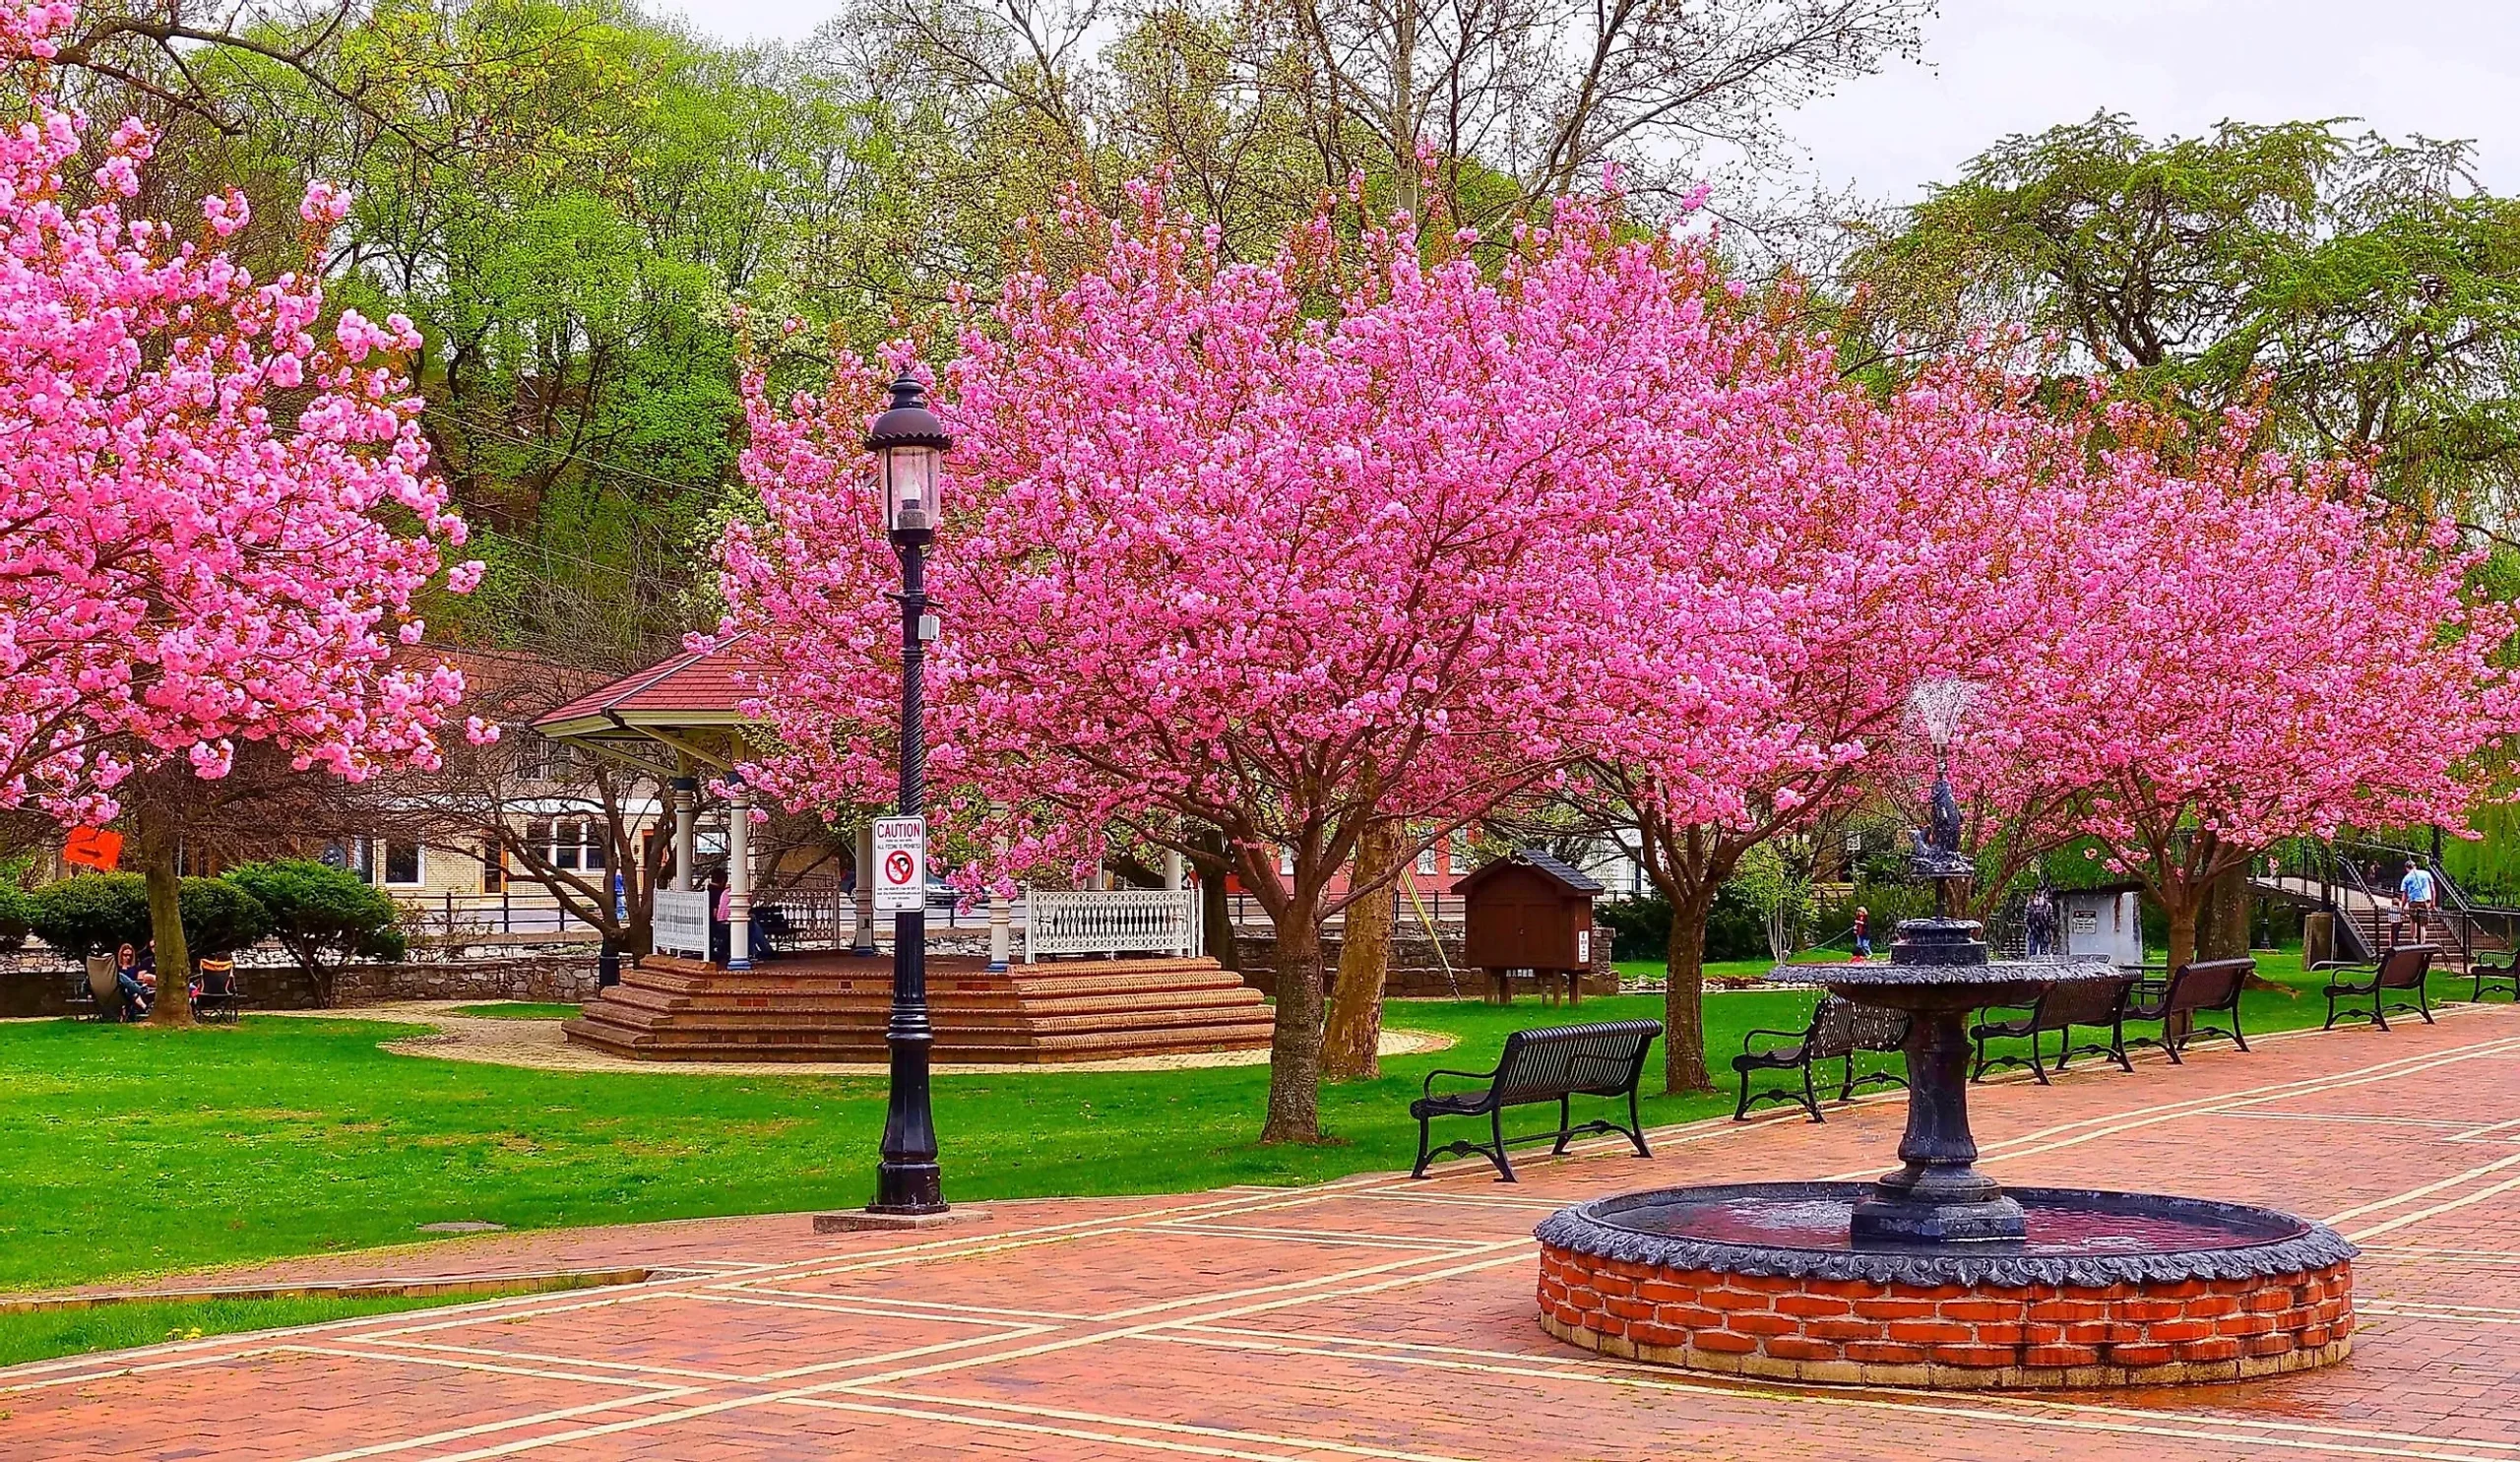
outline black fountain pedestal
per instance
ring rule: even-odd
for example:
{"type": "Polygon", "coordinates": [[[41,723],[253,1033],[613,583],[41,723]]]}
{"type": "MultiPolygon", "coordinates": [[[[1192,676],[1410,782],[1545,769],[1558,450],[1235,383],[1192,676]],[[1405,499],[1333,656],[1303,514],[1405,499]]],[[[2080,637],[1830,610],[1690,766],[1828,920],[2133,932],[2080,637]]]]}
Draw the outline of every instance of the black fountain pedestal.
{"type": "MultiPolygon", "coordinates": [[[[1842,977],[1832,970],[1827,987],[1855,1004],[1894,1008],[1910,1016],[1904,1050],[1910,1081],[1909,1119],[1898,1153],[1903,1167],[1881,1176],[1854,1210],[1850,1232],[1856,1243],[1959,1243],[2023,1240],[2026,1232],[2023,1208],[1974,1166],[1979,1152],[1968,1123],[1967,1099],[1971,1047],[1966,1023],[1981,1006],[2023,1003],[2035,998],[2039,983],[1990,966],[1976,922],[1939,917],[1901,923],[1888,969],[1850,966],[1842,977]]],[[[2065,974],[2079,967],[2050,966],[2040,974],[2065,974]]]]}

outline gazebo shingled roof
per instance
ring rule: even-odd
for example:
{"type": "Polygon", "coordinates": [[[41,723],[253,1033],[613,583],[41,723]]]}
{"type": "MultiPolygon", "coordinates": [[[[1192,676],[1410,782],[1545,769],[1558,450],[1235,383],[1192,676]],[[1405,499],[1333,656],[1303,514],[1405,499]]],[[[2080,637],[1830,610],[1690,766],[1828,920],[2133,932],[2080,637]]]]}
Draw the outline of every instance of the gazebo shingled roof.
{"type": "Polygon", "coordinates": [[[748,719],[740,708],[747,691],[737,676],[744,663],[740,636],[711,650],[681,653],[589,692],[535,720],[534,729],[544,736],[585,746],[596,752],[661,770],[658,747],[724,769],[738,758],[748,719]]]}

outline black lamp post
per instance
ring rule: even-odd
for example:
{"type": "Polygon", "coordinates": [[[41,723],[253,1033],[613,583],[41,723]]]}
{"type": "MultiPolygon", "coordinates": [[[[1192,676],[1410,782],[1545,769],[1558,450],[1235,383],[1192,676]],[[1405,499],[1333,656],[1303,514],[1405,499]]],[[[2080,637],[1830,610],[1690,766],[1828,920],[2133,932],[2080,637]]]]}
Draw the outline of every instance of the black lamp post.
{"type": "MultiPolygon", "coordinates": [[[[898,812],[905,817],[923,816],[922,668],[924,643],[937,634],[923,589],[923,564],[938,520],[941,458],[953,443],[940,420],[926,409],[920,383],[906,372],[893,383],[891,405],[872,424],[866,444],[876,461],[884,498],[886,529],[902,564],[903,685],[898,812]]],[[[922,847],[914,875],[919,890],[918,906],[895,912],[894,993],[887,1033],[890,1061],[890,1088],[872,1214],[914,1217],[946,1213],[930,1101],[930,1054],[933,1037],[924,985],[925,852],[922,847]]]]}

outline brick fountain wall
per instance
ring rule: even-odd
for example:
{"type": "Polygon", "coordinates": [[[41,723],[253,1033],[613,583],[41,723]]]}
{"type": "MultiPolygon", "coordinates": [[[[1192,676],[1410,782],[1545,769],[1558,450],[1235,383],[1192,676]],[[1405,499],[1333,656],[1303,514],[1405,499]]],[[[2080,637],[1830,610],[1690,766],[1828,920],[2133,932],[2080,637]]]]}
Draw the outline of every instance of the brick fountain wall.
{"type": "Polygon", "coordinates": [[[2006,1289],[1740,1275],[1667,1269],[1544,1245],[1539,1286],[1542,1324],[1558,1338],[1609,1355],[1705,1370],[1803,1381],[1956,1388],[2075,1387],[2228,1381],[2303,1369],[2341,1360],[2350,1350],[2354,1320],[2350,1264],[2263,1279],[2006,1289]]]}

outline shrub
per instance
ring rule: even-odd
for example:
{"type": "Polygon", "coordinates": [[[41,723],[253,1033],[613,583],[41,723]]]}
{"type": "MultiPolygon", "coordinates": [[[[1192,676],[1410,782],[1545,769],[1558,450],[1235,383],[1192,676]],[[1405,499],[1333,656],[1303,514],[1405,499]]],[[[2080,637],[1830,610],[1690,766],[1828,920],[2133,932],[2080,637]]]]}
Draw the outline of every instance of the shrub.
{"type": "Polygon", "coordinates": [[[314,984],[320,1003],[330,1006],[339,964],[352,957],[398,960],[405,954],[405,940],[397,925],[398,912],[391,898],[343,869],[309,859],[278,859],[239,866],[226,872],[224,879],[255,899],[268,911],[272,931],[314,984]]]}
{"type": "Polygon", "coordinates": [[[28,896],[13,883],[0,878],[0,952],[19,948],[31,930],[32,910],[28,896]]]}
{"type": "Polygon", "coordinates": [[[223,957],[260,941],[272,931],[272,919],[265,906],[244,889],[221,878],[192,877],[180,881],[180,909],[188,954],[195,960],[223,957]]]}
{"type": "Polygon", "coordinates": [[[35,889],[30,897],[32,931],[56,951],[78,960],[108,953],[127,942],[139,947],[149,940],[151,925],[143,876],[136,873],[99,872],[76,875],[35,889]]]}
{"type": "MultiPolygon", "coordinates": [[[[39,888],[27,898],[31,930],[58,952],[79,959],[110,953],[125,942],[144,948],[153,936],[144,876],[138,873],[104,872],[76,875],[39,888]]],[[[256,943],[270,931],[270,919],[265,908],[245,891],[215,878],[181,879],[180,908],[188,951],[193,959],[220,957],[256,943]]]]}

